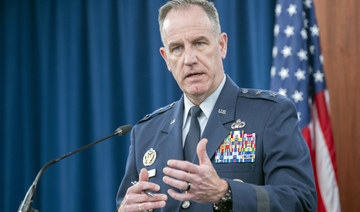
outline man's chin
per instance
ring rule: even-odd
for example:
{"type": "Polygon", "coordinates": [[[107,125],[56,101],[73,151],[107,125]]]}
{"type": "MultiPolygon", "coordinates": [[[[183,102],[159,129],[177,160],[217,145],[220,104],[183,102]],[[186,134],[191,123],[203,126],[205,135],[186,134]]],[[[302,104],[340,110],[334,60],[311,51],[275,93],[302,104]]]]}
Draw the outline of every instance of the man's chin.
{"type": "Polygon", "coordinates": [[[202,89],[198,88],[193,88],[195,89],[188,89],[187,92],[183,92],[186,93],[187,97],[192,100],[196,100],[198,104],[199,99],[201,101],[200,104],[207,96],[206,97],[207,89],[201,88],[202,89]]]}

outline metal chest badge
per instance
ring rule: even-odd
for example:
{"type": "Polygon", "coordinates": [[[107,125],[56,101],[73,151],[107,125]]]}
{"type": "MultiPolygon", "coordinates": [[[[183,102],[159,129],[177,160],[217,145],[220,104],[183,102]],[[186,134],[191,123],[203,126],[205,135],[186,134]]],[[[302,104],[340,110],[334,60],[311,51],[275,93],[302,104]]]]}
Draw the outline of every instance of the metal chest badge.
{"type": "Polygon", "coordinates": [[[246,123],[245,122],[240,120],[239,118],[238,120],[231,125],[232,130],[233,129],[236,129],[245,127],[246,123]]]}
{"type": "Polygon", "coordinates": [[[150,166],[155,162],[156,158],[156,151],[152,148],[149,150],[144,154],[143,161],[144,166],[150,166]]]}

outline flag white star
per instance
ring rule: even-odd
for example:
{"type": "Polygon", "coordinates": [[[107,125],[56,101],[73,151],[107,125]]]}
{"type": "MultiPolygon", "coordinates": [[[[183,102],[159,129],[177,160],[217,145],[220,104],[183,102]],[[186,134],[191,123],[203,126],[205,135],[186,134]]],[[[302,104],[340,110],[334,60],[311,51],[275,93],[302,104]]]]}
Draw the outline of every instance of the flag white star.
{"type": "Polygon", "coordinates": [[[313,0],[305,0],[304,3],[305,6],[310,9],[312,6],[311,7],[312,1],[313,0]]]}
{"type": "Polygon", "coordinates": [[[280,15],[282,10],[282,6],[279,4],[277,4],[275,10],[276,16],[279,16],[280,15]]]}
{"type": "Polygon", "coordinates": [[[273,59],[274,58],[277,56],[278,50],[276,46],[274,46],[272,52],[273,59]]]}
{"type": "Polygon", "coordinates": [[[319,71],[321,70],[316,70],[318,71],[313,74],[314,80],[316,82],[323,82],[324,74],[319,71]]]}
{"type": "Polygon", "coordinates": [[[297,54],[298,58],[299,56],[300,61],[307,60],[308,59],[307,54],[308,53],[304,50],[302,49],[301,48],[297,54]]]}
{"type": "Polygon", "coordinates": [[[301,120],[301,112],[297,112],[297,116],[299,121],[301,120]]]}
{"type": "Polygon", "coordinates": [[[304,39],[304,40],[308,38],[306,30],[303,28],[300,33],[302,38],[304,39]]]}
{"type": "Polygon", "coordinates": [[[271,77],[273,78],[276,74],[276,67],[272,66],[271,69],[270,74],[271,72],[271,77]]]}
{"type": "Polygon", "coordinates": [[[284,33],[285,33],[287,37],[289,37],[293,35],[294,35],[294,27],[288,25],[284,31],[284,33]]]}
{"type": "Polygon", "coordinates": [[[283,46],[285,47],[281,50],[281,54],[282,53],[284,58],[286,58],[292,54],[292,48],[289,46],[283,46]]]}
{"type": "Polygon", "coordinates": [[[289,77],[289,69],[283,68],[282,67],[279,73],[278,73],[282,80],[283,80],[288,77],[289,77]]]}
{"type": "Polygon", "coordinates": [[[323,63],[323,59],[324,61],[323,57],[322,53],[321,55],[320,53],[319,59],[321,63],[322,65],[323,63]]]}
{"type": "Polygon", "coordinates": [[[277,23],[274,27],[274,36],[278,36],[280,29],[279,25],[277,23]]]}
{"type": "Polygon", "coordinates": [[[303,80],[305,80],[305,71],[300,69],[296,69],[298,70],[294,73],[296,74],[294,74],[298,81],[303,80]]]}
{"type": "Polygon", "coordinates": [[[290,4],[290,5],[287,10],[287,11],[289,14],[289,16],[291,16],[297,13],[296,8],[297,10],[296,5],[292,4],[290,4]]]}
{"type": "Polygon", "coordinates": [[[278,93],[284,96],[287,96],[287,89],[281,88],[280,87],[278,93]]]}
{"type": "Polygon", "coordinates": [[[300,92],[297,90],[296,89],[291,97],[293,98],[295,103],[298,103],[299,101],[303,101],[303,92],[300,92]]]}
{"type": "Polygon", "coordinates": [[[311,27],[310,28],[310,29],[312,36],[319,36],[319,29],[316,24],[311,27]]]}

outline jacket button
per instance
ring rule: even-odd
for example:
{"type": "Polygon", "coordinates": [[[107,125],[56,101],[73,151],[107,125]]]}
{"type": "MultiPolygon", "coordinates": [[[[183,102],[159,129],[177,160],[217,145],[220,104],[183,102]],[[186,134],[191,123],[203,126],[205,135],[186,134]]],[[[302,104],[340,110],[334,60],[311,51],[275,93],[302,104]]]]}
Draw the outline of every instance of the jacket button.
{"type": "Polygon", "coordinates": [[[185,201],[183,202],[182,202],[181,206],[184,210],[185,209],[189,208],[191,204],[190,201],[185,201]]]}

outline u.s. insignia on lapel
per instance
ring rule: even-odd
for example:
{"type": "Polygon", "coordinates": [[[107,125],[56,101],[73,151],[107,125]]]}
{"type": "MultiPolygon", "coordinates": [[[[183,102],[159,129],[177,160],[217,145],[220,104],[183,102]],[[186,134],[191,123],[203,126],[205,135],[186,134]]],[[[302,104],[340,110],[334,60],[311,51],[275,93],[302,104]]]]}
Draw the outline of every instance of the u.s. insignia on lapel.
{"type": "Polygon", "coordinates": [[[255,162],[256,150],[256,133],[244,133],[244,130],[239,130],[237,131],[230,131],[230,134],[225,138],[223,142],[218,148],[215,154],[215,163],[236,163],[251,162],[255,162]]]}
{"type": "Polygon", "coordinates": [[[152,148],[146,152],[143,157],[143,162],[144,166],[150,166],[155,162],[156,158],[156,151],[152,148]]]}

